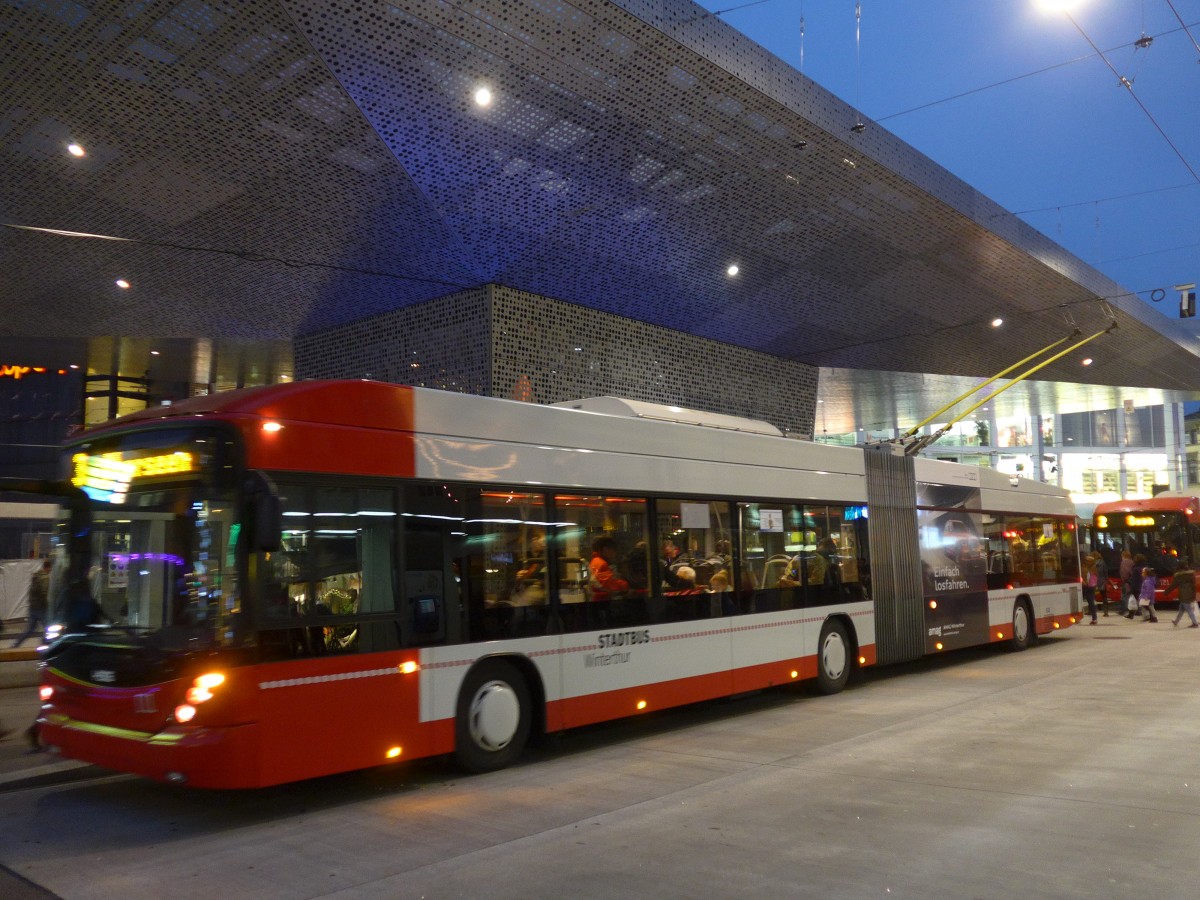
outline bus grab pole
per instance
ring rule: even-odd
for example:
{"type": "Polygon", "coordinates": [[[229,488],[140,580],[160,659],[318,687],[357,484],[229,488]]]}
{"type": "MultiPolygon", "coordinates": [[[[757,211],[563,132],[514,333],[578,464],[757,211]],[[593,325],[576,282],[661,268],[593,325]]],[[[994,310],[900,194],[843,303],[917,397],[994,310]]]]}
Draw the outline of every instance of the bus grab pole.
{"type": "Polygon", "coordinates": [[[1007,384],[978,401],[953,419],[926,440],[914,442],[906,448],[906,455],[912,455],[935,442],[961,420],[992,399],[1011,387],[1024,380],[1041,369],[1082,346],[1110,332],[1118,326],[1115,319],[1107,328],[1076,343],[1023,372],[1007,384]]]}
{"type": "Polygon", "coordinates": [[[1052,343],[1003,370],[980,384],[971,388],[952,400],[923,420],[915,425],[901,437],[901,441],[911,438],[923,427],[974,393],[1054,348],[1060,344],[1077,336],[1081,333],[1079,329],[1075,329],[1071,334],[1052,343]]]}

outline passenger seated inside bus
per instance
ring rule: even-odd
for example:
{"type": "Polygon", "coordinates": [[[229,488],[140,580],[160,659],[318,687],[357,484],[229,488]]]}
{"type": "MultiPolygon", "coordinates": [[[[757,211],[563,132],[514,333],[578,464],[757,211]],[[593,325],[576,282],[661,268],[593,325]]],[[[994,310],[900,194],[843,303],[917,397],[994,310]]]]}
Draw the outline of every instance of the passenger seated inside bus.
{"type": "Polygon", "coordinates": [[[676,569],[677,586],[664,592],[664,596],[667,600],[666,614],[668,620],[675,621],[710,617],[709,598],[703,588],[697,585],[695,571],[691,566],[683,565],[676,569]]]}
{"type": "Polygon", "coordinates": [[[714,574],[708,583],[708,592],[710,596],[710,613],[712,617],[717,617],[733,615],[735,611],[732,589],[727,571],[723,569],[714,574]]]}

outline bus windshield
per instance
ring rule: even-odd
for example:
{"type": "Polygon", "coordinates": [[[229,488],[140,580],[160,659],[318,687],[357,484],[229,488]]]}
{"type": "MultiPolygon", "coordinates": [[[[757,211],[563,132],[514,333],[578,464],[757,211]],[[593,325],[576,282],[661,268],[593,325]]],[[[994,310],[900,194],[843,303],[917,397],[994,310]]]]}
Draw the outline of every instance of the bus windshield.
{"type": "Polygon", "coordinates": [[[1095,548],[1103,554],[1110,573],[1115,575],[1119,569],[1122,553],[1127,550],[1136,559],[1139,555],[1161,576],[1171,576],[1179,565],[1179,557],[1188,555],[1189,533],[1185,517],[1178,511],[1142,511],[1096,516],[1094,535],[1095,548]]]}
{"type": "MultiPolygon", "coordinates": [[[[239,534],[238,499],[232,476],[234,443],[219,431],[172,429],[79,444],[69,450],[70,479],[91,498],[93,522],[90,538],[89,592],[98,605],[101,625],[141,636],[164,649],[199,649],[233,642],[240,604],[236,555],[239,534]]],[[[61,622],[68,617],[66,593],[58,592],[54,617],[61,622]]]]}

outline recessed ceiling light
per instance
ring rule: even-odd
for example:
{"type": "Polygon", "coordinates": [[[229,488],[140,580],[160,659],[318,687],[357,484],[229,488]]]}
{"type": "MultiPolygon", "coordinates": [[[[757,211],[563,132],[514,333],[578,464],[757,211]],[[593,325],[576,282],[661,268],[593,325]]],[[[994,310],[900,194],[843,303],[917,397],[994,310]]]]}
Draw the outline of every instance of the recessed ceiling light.
{"type": "Polygon", "coordinates": [[[477,105],[483,107],[489,106],[492,103],[493,97],[491,90],[485,86],[481,86],[474,92],[474,100],[477,105]]]}
{"type": "Polygon", "coordinates": [[[727,267],[727,276],[735,276],[739,273],[740,269],[735,263],[727,267]]]}
{"type": "Polygon", "coordinates": [[[120,278],[115,281],[116,286],[122,289],[129,289],[131,286],[130,282],[123,278],[120,278]]]}
{"type": "Polygon", "coordinates": [[[160,355],[160,351],[155,350],[151,350],[150,353],[151,355],[156,356],[160,355]]]}
{"type": "Polygon", "coordinates": [[[86,155],[85,149],[79,144],[74,142],[67,145],[67,151],[72,155],[76,157],[82,157],[86,155]]]}
{"type": "Polygon", "coordinates": [[[995,317],[991,322],[991,326],[994,328],[999,327],[1003,324],[1004,320],[999,317],[995,317]]]}
{"type": "Polygon", "coordinates": [[[1089,366],[1093,363],[1093,359],[1089,357],[1082,360],[1081,364],[1085,366],[1089,366]]]}

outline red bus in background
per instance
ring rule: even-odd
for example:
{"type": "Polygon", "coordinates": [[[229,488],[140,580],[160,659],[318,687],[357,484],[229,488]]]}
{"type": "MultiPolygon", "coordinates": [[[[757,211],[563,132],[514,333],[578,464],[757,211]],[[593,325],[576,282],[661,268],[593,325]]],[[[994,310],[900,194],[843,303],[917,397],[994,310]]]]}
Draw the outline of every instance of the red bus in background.
{"type": "Polygon", "coordinates": [[[843,689],[853,669],[988,643],[1021,648],[1080,617],[1080,580],[1073,505],[1060,489],[981,468],[786,439],[765,423],[600,397],[566,409],[365,381],[310,381],[215,394],[137,413],[77,436],[65,450],[77,502],[56,557],[70,584],[55,606],[65,631],[43,652],[41,741],[62,755],[172,783],[225,789],[263,786],[449,752],[472,772],[507,766],[535,735],[805,679],[829,694],[843,689]]]}
{"type": "Polygon", "coordinates": [[[1128,551],[1134,558],[1143,557],[1144,564],[1153,568],[1157,579],[1156,602],[1173,602],[1177,600],[1177,592],[1172,583],[1181,559],[1187,559],[1194,569],[1200,562],[1200,497],[1188,493],[1164,492],[1148,499],[1114,501],[1097,504],[1093,514],[1092,548],[1103,555],[1108,567],[1111,595],[1123,598],[1119,575],[1123,552],[1128,551]]]}

